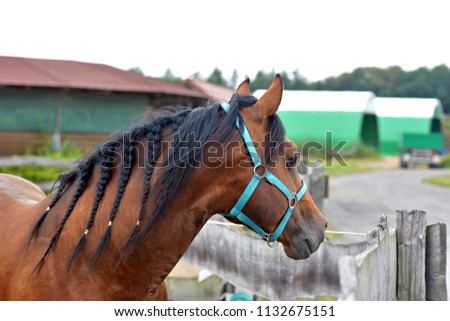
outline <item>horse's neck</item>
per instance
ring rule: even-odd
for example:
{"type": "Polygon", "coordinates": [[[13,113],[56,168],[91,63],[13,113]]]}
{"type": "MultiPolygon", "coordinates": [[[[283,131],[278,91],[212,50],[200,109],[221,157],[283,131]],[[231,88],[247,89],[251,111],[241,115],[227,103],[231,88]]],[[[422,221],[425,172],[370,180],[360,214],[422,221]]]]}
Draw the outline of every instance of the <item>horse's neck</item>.
{"type": "MultiPolygon", "coordinates": [[[[179,204],[187,204],[181,201],[174,203],[155,225],[148,234],[143,243],[136,251],[135,256],[139,256],[143,266],[150,272],[149,277],[149,285],[150,291],[156,290],[158,287],[168,275],[186,251],[193,240],[202,227],[212,214],[202,205],[191,198],[190,207],[179,206],[179,204]]],[[[130,259],[131,263],[124,261],[125,269],[129,270],[130,266],[125,266],[133,263],[130,259]]]]}
{"type": "MultiPolygon", "coordinates": [[[[118,271],[118,277],[126,284],[145,284],[148,288],[150,294],[158,288],[185,252],[197,234],[206,222],[217,210],[217,206],[221,206],[221,202],[217,200],[216,193],[209,190],[200,181],[193,179],[186,188],[179,192],[173,201],[162,214],[136,249],[122,263],[118,271]]],[[[139,176],[139,171],[134,171],[131,177],[115,220],[113,224],[111,241],[114,245],[109,247],[103,255],[114,260],[103,260],[106,264],[99,268],[106,272],[119,256],[125,244],[136,221],[140,208],[141,193],[134,192],[142,190],[142,180],[139,176]]],[[[151,208],[155,200],[149,202],[148,215],[151,215],[151,208]]],[[[107,221],[105,213],[101,213],[102,220],[107,221]]]]}

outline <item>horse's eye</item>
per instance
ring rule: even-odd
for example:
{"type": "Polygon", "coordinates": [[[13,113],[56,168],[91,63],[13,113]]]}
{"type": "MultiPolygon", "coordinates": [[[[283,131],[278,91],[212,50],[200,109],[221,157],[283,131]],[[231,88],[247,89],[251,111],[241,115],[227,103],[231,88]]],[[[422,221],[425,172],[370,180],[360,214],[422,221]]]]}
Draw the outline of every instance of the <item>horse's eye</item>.
{"type": "Polygon", "coordinates": [[[298,161],[299,159],[297,155],[292,155],[294,156],[288,157],[286,159],[286,167],[290,168],[294,168],[298,166],[298,161]]]}

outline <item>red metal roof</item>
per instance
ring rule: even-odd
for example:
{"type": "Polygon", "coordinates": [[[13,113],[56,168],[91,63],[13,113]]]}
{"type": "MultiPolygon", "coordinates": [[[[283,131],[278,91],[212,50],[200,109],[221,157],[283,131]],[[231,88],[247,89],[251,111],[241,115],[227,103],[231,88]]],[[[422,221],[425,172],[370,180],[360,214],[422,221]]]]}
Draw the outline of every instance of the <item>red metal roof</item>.
{"type": "Polygon", "coordinates": [[[222,102],[228,102],[231,98],[234,93],[234,90],[230,88],[211,83],[192,78],[190,78],[183,82],[184,86],[189,89],[193,89],[215,101],[222,102]]]}
{"type": "Polygon", "coordinates": [[[189,97],[206,98],[206,96],[197,91],[190,90],[182,86],[169,83],[155,78],[145,77],[135,73],[122,70],[107,65],[72,61],[37,59],[0,56],[0,85],[15,86],[85,89],[93,90],[127,92],[158,93],[189,97]]]}

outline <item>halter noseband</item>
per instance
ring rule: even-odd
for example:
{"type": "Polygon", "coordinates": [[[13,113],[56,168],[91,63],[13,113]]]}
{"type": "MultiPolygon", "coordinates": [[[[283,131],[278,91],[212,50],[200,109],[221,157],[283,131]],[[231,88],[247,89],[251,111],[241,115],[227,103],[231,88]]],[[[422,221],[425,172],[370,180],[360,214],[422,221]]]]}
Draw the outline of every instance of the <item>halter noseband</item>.
{"type": "MultiPolygon", "coordinates": [[[[236,126],[240,131],[245,144],[250,155],[254,166],[253,170],[254,174],[244,191],[234,206],[228,214],[223,214],[224,216],[235,217],[244,224],[248,226],[256,232],[270,247],[274,246],[275,242],[284,230],[293,212],[295,205],[303,196],[308,188],[303,181],[301,188],[297,192],[293,192],[279,179],[274,175],[263,165],[255,147],[249,132],[245,124],[240,122],[239,117],[236,118],[236,126]],[[242,211],[244,207],[256,189],[262,179],[264,179],[271,184],[278,188],[285,196],[288,202],[288,208],[277,228],[271,233],[267,233],[245,214],[242,211]],[[265,171],[260,175],[257,171],[261,166],[265,171]]],[[[221,106],[223,110],[227,113],[229,112],[230,105],[224,102],[221,106]]]]}

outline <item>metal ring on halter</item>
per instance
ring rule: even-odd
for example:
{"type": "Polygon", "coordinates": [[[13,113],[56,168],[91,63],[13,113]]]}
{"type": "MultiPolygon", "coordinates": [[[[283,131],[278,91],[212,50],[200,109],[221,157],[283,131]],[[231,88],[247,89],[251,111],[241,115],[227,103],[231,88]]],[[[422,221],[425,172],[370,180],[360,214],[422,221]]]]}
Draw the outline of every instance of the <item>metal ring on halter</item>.
{"type": "Polygon", "coordinates": [[[290,208],[294,207],[297,201],[296,198],[296,193],[292,193],[291,197],[289,199],[288,203],[290,208]]]}
{"type": "Polygon", "coordinates": [[[258,165],[254,167],[253,166],[253,171],[254,175],[258,177],[259,180],[263,179],[265,177],[267,169],[263,164],[259,164],[261,165],[258,165]],[[264,170],[263,174],[261,175],[257,173],[257,169],[260,168],[261,166],[264,170]]]}
{"type": "Polygon", "coordinates": [[[276,242],[275,240],[271,240],[271,237],[272,233],[268,233],[270,234],[267,234],[263,236],[262,235],[262,240],[266,241],[267,245],[271,248],[273,248],[275,246],[276,242]]]}

